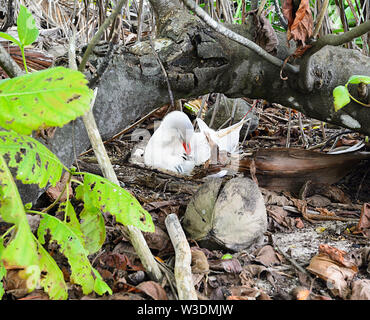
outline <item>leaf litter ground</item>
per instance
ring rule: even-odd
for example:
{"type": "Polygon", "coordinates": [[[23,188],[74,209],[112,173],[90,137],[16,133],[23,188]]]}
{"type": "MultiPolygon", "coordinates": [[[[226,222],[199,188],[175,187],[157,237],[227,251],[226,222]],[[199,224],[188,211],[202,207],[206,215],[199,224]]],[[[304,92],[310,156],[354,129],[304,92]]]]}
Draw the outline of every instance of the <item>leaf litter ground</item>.
{"type": "MultiPolygon", "coordinates": [[[[234,300],[346,299],[356,298],[367,299],[369,291],[369,238],[353,232],[356,228],[363,204],[370,199],[370,185],[368,175],[368,164],[362,163],[340,181],[326,189],[322,194],[309,191],[305,198],[311,211],[323,207],[329,217],[333,212],[344,221],[334,219],[327,221],[308,221],[295,206],[294,196],[286,192],[276,192],[261,188],[264,197],[268,215],[268,230],[262,243],[257,243],[250,248],[237,253],[201,248],[194,240],[188,239],[192,252],[192,262],[193,280],[200,299],[221,300],[225,299],[234,300]],[[314,257],[320,254],[320,244],[343,251],[345,261],[356,261],[358,268],[353,276],[346,275],[346,265],[331,262],[342,276],[334,282],[325,278],[327,265],[315,262],[315,273],[307,270],[314,257]],[[226,254],[231,254],[232,259],[221,259],[226,254]],[[360,289],[354,290],[359,281],[360,289]]],[[[113,295],[101,297],[94,294],[85,297],[78,286],[71,285],[69,299],[163,300],[176,298],[175,283],[173,275],[174,251],[163,221],[169,213],[175,213],[181,218],[192,195],[202,183],[200,179],[184,178],[143,168],[129,161],[135,143],[130,140],[130,132],[106,145],[119,180],[125,184],[125,189],[132,193],[152,216],[156,227],[155,233],[144,233],[145,239],[167,276],[163,283],[157,283],[149,279],[130,243],[117,226],[110,221],[106,221],[107,237],[102,249],[90,257],[92,263],[113,291],[113,295]]],[[[288,114],[286,109],[278,105],[263,104],[258,109],[260,120],[258,129],[250,134],[243,147],[245,153],[261,148],[285,147],[286,143],[288,114]]],[[[302,118],[306,125],[306,137],[312,146],[324,141],[321,131],[313,120],[302,118]]],[[[293,113],[290,137],[290,147],[302,148],[303,141],[297,121],[298,114],[293,113]]],[[[92,153],[79,158],[78,163],[81,170],[97,174],[101,174],[92,153]]],[[[346,134],[338,140],[337,145],[352,144],[362,137],[357,134],[346,134]]],[[[160,120],[167,111],[166,107],[140,125],[150,129],[154,119],[160,120]]],[[[34,292],[24,298],[46,298],[42,292],[34,292]]],[[[339,128],[327,129],[325,134],[329,137],[337,133],[339,128]]],[[[68,265],[63,269],[68,278],[68,265]]],[[[65,263],[61,257],[60,263],[65,263]]]]}

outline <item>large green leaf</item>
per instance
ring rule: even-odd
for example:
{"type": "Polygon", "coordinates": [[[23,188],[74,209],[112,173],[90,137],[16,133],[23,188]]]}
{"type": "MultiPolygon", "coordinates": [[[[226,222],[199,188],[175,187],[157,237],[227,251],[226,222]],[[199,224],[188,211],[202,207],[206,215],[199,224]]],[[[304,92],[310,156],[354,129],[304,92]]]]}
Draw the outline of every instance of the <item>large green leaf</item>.
{"type": "Polygon", "coordinates": [[[11,79],[7,79],[0,82],[0,126],[6,129],[10,129],[23,134],[29,134],[34,130],[43,128],[59,126],[60,127],[82,115],[89,110],[93,92],[86,86],[87,81],[82,73],[61,67],[57,67],[25,75],[11,79]]]}
{"type": "Polygon", "coordinates": [[[40,243],[44,244],[47,231],[49,231],[51,236],[51,240],[55,240],[59,244],[61,253],[67,258],[71,268],[71,280],[75,283],[81,285],[84,294],[89,294],[98,286],[100,291],[99,294],[106,292],[112,293],[111,289],[106,285],[102,291],[102,281],[101,277],[96,277],[96,274],[87,257],[88,253],[84,247],[80,237],[74,233],[72,229],[69,226],[58,219],[52,216],[45,214],[41,220],[38,231],[38,236],[40,243]],[[94,282],[99,281],[98,285],[94,282]]]}
{"type": "Polygon", "coordinates": [[[17,28],[19,39],[22,44],[23,47],[32,44],[37,38],[39,34],[39,31],[37,27],[34,19],[31,13],[27,8],[22,5],[21,4],[17,20],[17,28]]]}
{"type": "MultiPolygon", "coordinates": [[[[40,283],[41,285],[49,295],[51,299],[66,299],[68,296],[67,288],[64,281],[63,274],[49,254],[42,247],[35,238],[31,231],[17,187],[3,157],[0,154],[0,216],[7,222],[15,225],[15,232],[11,240],[7,244],[5,248],[1,237],[0,240],[0,279],[1,281],[2,266],[15,267],[21,269],[22,277],[27,280],[27,286],[30,291],[34,289],[40,283]],[[43,270],[42,277],[40,277],[43,270]]],[[[0,283],[0,298],[2,291],[0,283]]]]}
{"type": "Polygon", "coordinates": [[[145,210],[142,207],[135,197],[122,188],[106,179],[96,175],[88,173],[84,173],[84,184],[77,187],[76,190],[76,198],[84,201],[84,195],[87,194],[91,200],[93,205],[98,208],[103,212],[116,216],[116,221],[121,223],[124,225],[132,225],[140,229],[145,232],[154,232],[154,225],[150,214],[145,210]]]}
{"type": "Polygon", "coordinates": [[[31,137],[18,134],[15,132],[0,131],[0,154],[5,155],[9,158],[9,166],[17,169],[17,173],[16,178],[27,184],[38,184],[41,188],[45,187],[48,182],[54,186],[60,179],[64,166],[56,156],[47,148],[39,142],[31,137]]]}

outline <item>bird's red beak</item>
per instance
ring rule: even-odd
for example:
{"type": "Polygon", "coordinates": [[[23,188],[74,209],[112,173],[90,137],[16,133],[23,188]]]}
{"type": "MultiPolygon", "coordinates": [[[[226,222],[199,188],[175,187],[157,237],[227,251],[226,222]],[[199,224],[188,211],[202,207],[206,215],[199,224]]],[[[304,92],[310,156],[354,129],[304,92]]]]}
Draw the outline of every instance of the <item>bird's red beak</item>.
{"type": "Polygon", "coordinates": [[[190,144],[186,144],[186,142],[183,142],[183,147],[187,155],[189,155],[191,153],[191,149],[190,144]]]}

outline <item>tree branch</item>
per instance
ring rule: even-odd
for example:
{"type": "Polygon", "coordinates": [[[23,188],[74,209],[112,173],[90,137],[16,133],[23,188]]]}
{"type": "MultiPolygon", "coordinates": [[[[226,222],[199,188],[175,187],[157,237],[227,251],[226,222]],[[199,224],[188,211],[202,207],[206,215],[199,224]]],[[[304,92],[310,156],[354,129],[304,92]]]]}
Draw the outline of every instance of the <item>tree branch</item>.
{"type": "MultiPolygon", "coordinates": [[[[195,12],[203,21],[217,32],[221,33],[228,38],[246,47],[251,50],[264,59],[274,65],[280,68],[283,66],[284,62],[276,57],[271,55],[259,46],[252,41],[234,32],[220,24],[214,20],[203,10],[192,1],[194,0],[182,0],[187,7],[191,10],[195,12]]],[[[295,66],[287,63],[283,69],[287,71],[295,74],[299,74],[299,66],[295,66]]]]}
{"type": "Polygon", "coordinates": [[[357,26],[349,31],[339,35],[329,34],[321,38],[315,43],[313,47],[310,51],[312,50],[314,51],[309,54],[312,54],[318,51],[322,48],[327,45],[338,46],[343,44],[349,42],[355,38],[359,37],[366,33],[370,32],[370,20],[368,20],[368,21],[364,23],[357,26]]]}

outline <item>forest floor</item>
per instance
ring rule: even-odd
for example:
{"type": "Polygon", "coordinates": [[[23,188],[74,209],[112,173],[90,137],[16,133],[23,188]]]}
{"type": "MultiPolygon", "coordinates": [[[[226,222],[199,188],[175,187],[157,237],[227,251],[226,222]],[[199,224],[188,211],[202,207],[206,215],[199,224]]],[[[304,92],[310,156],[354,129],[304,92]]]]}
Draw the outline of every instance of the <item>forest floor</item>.
{"type": "MultiPolygon", "coordinates": [[[[335,184],[308,192],[303,199],[296,193],[268,190],[261,187],[268,215],[268,228],[263,241],[239,252],[224,250],[212,250],[202,247],[194,240],[188,239],[192,252],[192,264],[193,280],[199,299],[206,300],[307,300],[370,299],[370,262],[369,230],[370,208],[365,204],[370,202],[370,178],[368,162],[358,162],[351,172],[335,184]],[[298,199],[305,202],[305,207],[311,211],[299,210],[298,199]],[[363,233],[358,231],[360,216],[363,233]],[[314,218],[315,209],[318,218],[314,218]]],[[[131,153],[136,143],[131,141],[130,132],[106,144],[107,149],[118,177],[124,188],[133,194],[151,215],[156,227],[155,233],[145,233],[145,239],[166,274],[165,279],[161,284],[150,280],[128,239],[124,237],[117,226],[106,220],[107,235],[105,243],[99,252],[90,257],[93,265],[112,289],[113,295],[100,297],[94,294],[85,297],[77,286],[71,286],[69,299],[151,300],[176,299],[175,281],[173,275],[175,256],[171,241],[167,233],[164,221],[168,214],[175,213],[181,221],[191,198],[201,184],[201,180],[163,173],[133,164],[130,160],[131,153]]],[[[288,109],[280,106],[264,104],[257,111],[260,119],[258,128],[249,135],[243,146],[243,151],[247,153],[262,148],[286,147],[288,109]]],[[[326,128],[327,139],[324,140],[322,129],[315,127],[304,129],[310,147],[320,144],[341,130],[337,128],[326,128]]],[[[304,149],[301,131],[297,123],[298,114],[294,112],[291,119],[290,148],[304,149]]],[[[81,170],[100,174],[99,169],[92,152],[79,157],[78,164],[81,170]]],[[[356,133],[340,135],[335,145],[352,145],[362,137],[356,133]]],[[[154,120],[160,120],[168,109],[164,108],[138,126],[151,130],[154,120]]],[[[310,122],[303,118],[304,123],[310,122]]]]}

